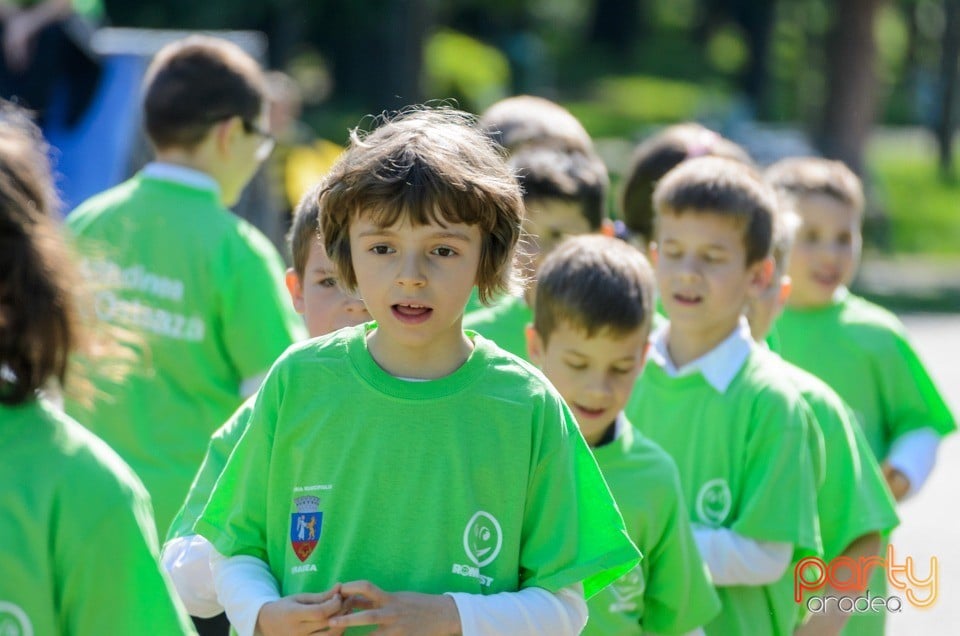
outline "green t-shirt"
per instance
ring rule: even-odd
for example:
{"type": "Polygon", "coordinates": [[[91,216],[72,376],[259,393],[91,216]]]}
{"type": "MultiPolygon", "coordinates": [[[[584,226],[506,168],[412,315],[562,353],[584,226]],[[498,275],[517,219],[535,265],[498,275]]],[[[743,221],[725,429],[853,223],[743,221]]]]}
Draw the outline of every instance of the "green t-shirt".
{"type": "Polygon", "coordinates": [[[97,383],[102,396],[89,413],[79,405],[67,402],[68,413],[86,423],[130,464],[146,485],[154,501],[158,527],[163,533],[182,503],[214,428],[229,417],[242,401],[241,383],[264,373],[280,353],[303,334],[303,324],[290,305],[283,281],[285,265],[271,243],[257,230],[222,207],[214,191],[140,175],[82,204],[66,219],[82,253],[81,271],[95,289],[95,309],[100,319],[129,328],[141,341],[137,367],[119,383],[97,383]]]}
{"type": "Polygon", "coordinates": [[[845,294],[842,300],[821,308],[805,310],[787,308],[778,322],[781,351],[783,358],[820,378],[835,391],[855,412],[870,446],[879,462],[886,458],[893,441],[907,432],[929,427],[944,436],[957,428],[954,418],[907,338],[904,326],[893,314],[878,306],[851,294],[845,294]]]}
{"type": "Polygon", "coordinates": [[[246,428],[252,412],[255,396],[251,396],[238,409],[211,437],[206,453],[188,492],[186,499],[171,524],[165,541],[194,534],[193,528],[196,521],[200,516],[229,457],[246,428]]]}
{"type": "Polygon", "coordinates": [[[608,444],[594,448],[594,455],[621,511],[629,535],[643,555],[640,565],[589,600],[589,620],[583,634],[601,636],[629,636],[642,634],[644,630],[660,634],[683,634],[707,623],[719,612],[720,603],[694,541],[675,463],[662,449],[626,422],[620,436],[608,444]]]}
{"type": "Polygon", "coordinates": [[[158,566],[157,539],[148,494],[126,464],[100,440],[65,415],[39,400],[15,407],[0,406],[0,542],[0,634],[96,636],[107,634],[195,634],[191,624],[158,566]]]}
{"type": "MultiPolygon", "coordinates": [[[[741,535],[758,541],[785,542],[794,545],[794,560],[821,552],[816,519],[815,477],[808,429],[810,414],[799,393],[778,370],[782,363],[770,358],[774,354],[754,348],[724,394],[715,390],[700,373],[671,378],[658,364],[647,364],[626,408],[626,415],[641,432],[663,448],[676,462],[691,521],[706,527],[726,527],[741,535]]],[[[791,587],[777,583],[761,586],[724,586],[716,588],[722,604],[720,615],[705,627],[706,634],[731,635],[785,634],[791,632],[797,615],[791,587]]]]}
{"type": "Polygon", "coordinates": [[[366,349],[365,334],[376,325],[369,322],[290,348],[273,367],[257,396],[250,422],[230,458],[195,529],[225,555],[251,555],[268,563],[284,594],[327,591],[334,583],[367,578],[388,591],[495,593],[534,586],[554,591],[582,580],[588,597],[637,565],[639,556],[630,540],[595,461],[566,405],[538,370],[503,353],[488,340],[468,332],[476,346],[466,362],[452,374],[434,381],[412,382],[392,377],[379,367],[366,349]]]}
{"type": "Polygon", "coordinates": [[[464,328],[472,330],[486,338],[493,341],[501,348],[519,357],[524,360],[528,360],[526,337],[526,327],[533,322],[533,312],[522,297],[511,296],[498,301],[495,305],[475,311],[464,318],[464,328]]]}
{"type": "Polygon", "coordinates": [[[824,441],[824,478],[817,492],[818,513],[824,560],[829,561],[839,556],[850,543],[859,537],[872,532],[889,533],[898,523],[894,501],[887,487],[879,466],[851,410],[829,386],[811,374],[789,363],[784,362],[785,373],[796,386],[814,415],[814,421],[822,433],[824,441]]]}

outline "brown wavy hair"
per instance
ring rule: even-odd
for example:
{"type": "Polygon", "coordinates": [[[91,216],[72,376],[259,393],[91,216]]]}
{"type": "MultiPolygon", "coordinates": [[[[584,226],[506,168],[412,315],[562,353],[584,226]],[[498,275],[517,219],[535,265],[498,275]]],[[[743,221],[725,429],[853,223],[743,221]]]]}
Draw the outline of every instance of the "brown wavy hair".
{"type": "Polygon", "coordinates": [[[498,295],[517,291],[519,280],[513,265],[524,210],[520,188],[497,146],[476,128],[471,115],[451,108],[414,107],[393,117],[382,117],[383,123],[367,135],[352,130],[350,144],[323,181],[318,195],[321,207],[320,228],[327,252],[337,268],[342,286],[347,292],[355,293],[357,284],[349,241],[350,221],[362,214],[381,227],[389,227],[404,219],[415,225],[457,223],[479,226],[483,236],[477,283],[480,301],[487,302],[498,295]]]}

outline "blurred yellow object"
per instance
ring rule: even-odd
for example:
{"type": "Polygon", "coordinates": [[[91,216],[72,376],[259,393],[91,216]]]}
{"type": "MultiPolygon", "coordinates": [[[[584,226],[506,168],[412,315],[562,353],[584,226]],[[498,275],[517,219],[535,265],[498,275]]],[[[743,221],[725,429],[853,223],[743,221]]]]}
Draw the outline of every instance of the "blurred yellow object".
{"type": "Polygon", "coordinates": [[[312,146],[295,146],[290,150],[286,160],[285,172],[285,185],[286,193],[291,209],[295,207],[305,193],[317,183],[331,168],[343,150],[342,146],[324,139],[317,139],[312,146]]]}

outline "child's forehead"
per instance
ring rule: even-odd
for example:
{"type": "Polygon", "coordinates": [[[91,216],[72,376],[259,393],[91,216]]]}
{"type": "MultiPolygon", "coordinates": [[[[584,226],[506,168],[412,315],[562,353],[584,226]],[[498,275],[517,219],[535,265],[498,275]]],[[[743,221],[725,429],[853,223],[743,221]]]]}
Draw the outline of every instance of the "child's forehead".
{"type": "Polygon", "coordinates": [[[797,198],[794,202],[794,210],[804,223],[833,221],[845,223],[860,219],[860,214],[853,206],[835,197],[825,193],[812,193],[797,198]]]}
{"type": "Polygon", "coordinates": [[[744,217],[731,213],[711,210],[691,209],[661,214],[658,218],[658,235],[661,240],[670,237],[681,234],[687,239],[697,239],[707,242],[713,241],[728,240],[732,237],[743,238],[747,222],[744,217]]]}
{"type": "Polygon", "coordinates": [[[306,268],[308,271],[312,269],[324,269],[333,270],[334,264],[327,253],[322,241],[318,239],[316,240],[311,240],[306,263],[306,268]]]}
{"type": "Polygon", "coordinates": [[[607,326],[601,326],[597,329],[591,330],[568,319],[561,319],[557,324],[554,331],[549,340],[547,347],[554,346],[562,347],[574,352],[586,355],[619,358],[632,357],[635,353],[635,348],[645,346],[649,330],[645,325],[641,324],[628,331],[616,330],[607,326]]]}

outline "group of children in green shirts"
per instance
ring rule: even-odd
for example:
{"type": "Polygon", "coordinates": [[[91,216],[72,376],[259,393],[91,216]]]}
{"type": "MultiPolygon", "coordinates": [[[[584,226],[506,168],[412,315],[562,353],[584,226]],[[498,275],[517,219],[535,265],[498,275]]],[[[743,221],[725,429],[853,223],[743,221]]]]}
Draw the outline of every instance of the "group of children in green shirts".
{"type": "MultiPolygon", "coordinates": [[[[124,515],[103,517],[99,576],[129,585],[103,605],[73,575],[40,565],[40,537],[83,530],[59,519],[60,494],[30,495],[11,505],[39,549],[0,553],[0,563],[25,571],[11,587],[0,581],[0,618],[28,633],[190,633],[183,609],[202,620],[223,612],[239,635],[335,633],[448,634],[739,634],[838,633],[849,616],[836,609],[807,616],[794,596],[795,566],[803,557],[875,556],[897,520],[893,502],[920,487],[932,468],[937,441],[956,426],[893,316],[847,292],[859,251],[862,194],[857,179],[839,163],[811,159],[782,162],[760,176],[740,147],[697,125],[674,126],[639,147],[630,167],[621,213],[630,234],[614,238],[605,210],[609,179],[588,135],[570,113],[545,100],[520,96],[496,104],[477,121],[450,109],[411,109],[358,134],[324,180],[299,204],[290,237],[294,267],[286,273],[261,235],[226,211],[267,151],[260,70],[234,47],[209,38],[190,38],[161,52],[148,74],[144,117],[159,158],[130,181],[86,203],[67,220],[84,256],[79,269],[97,282],[94,308],[100,318],[134,332],[141,368],[118,384],[100,380],[93,409],[69,399],[66,408],[116,449],[148,485],[162,532],[173,519],[161,557],[140,482],[99,441],[82,441],[137,500],[124,515]],[[136,559],[110,556],[127,545],[109,532],[132,510],[139,525],[136,559]],[[285,348],[299,336],[291,309],[303,315],[311,339],[285,348]],[[29,569],[44,567],[49,588],[29,584],[29,569]]],[[[78,437],[78,426],[35,395],[63,366],[35,373],[27,352],[4,360],[4,434],[41,421],[78,437]]],[[[80,556],[57,538],[57,559],[68,563],[80,556]]],[[[13,447],[24,471],[43,464],[13,447]]],[[[29,191],[13,203],[45,211],[29,191]]],[[[882,624],[858,626],[866,633],[882,633],[882,624]]],[[[17,219],[16,205],[0,208],[17,219]]]]}

